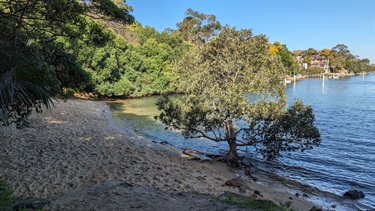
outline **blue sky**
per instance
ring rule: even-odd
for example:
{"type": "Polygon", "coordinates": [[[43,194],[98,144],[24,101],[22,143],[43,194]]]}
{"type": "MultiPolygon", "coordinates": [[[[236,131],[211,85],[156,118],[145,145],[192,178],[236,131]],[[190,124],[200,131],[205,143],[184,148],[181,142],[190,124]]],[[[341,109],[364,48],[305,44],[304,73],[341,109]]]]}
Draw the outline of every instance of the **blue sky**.
{"type": "Polygon", "coordinates": [[[278,0],[167,0],[127,0],[127,4],[133,7],[133,14],[138,22],[144,26],[149,25],[162,32],[165,28],[176,28],[176,23],[180,22],[184,17],[184,13],[189,7],[201,13],[210,14],[215,14],[217,18],[223,25],[228,24],[237,28],[253,29],[254,34],[264,34],[268,37],[270,42],[279,41],[283,44],[286,44],[289,50],[314,48],[318,50],[325,48],[330,49],[338,44],[343,44],[347,45],[352,54],[360,56],[360,58],[366,58],[370,59],[371,63],[375,63],[375,0],[278,0]]]}

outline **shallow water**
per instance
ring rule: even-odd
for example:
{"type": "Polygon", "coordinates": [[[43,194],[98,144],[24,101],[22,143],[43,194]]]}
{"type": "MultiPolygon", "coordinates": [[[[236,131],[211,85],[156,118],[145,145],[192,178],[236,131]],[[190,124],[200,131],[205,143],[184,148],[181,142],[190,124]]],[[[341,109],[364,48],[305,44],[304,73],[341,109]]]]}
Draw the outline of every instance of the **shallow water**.
{"type": "MultiPolygon", "coordinates": [[[[321,79],[308,79],[287,85],[287,94],[291,103],[295,97],[301,99],[304,103],[312,105],[316,119],[316,125],[319,129],[322,141],[321,146],[302,153],[295,152],[284,156],[276,161],[258,163],[263,169],[319,188],[342,196],[345,191],[352,189],[362,190],[366,195],[365,199],[358,200],[367,206],[375,207],[375,74],[368,75],[348,77],[337,80],[327,80],[323,83],[321,79]]],[[[187,141],[176,132],[165,130],[164,126],[153,120],[153,116],[158,114],[155,104],[158,96],[145,98],[131,99],[109,103],[114,110],[114,114],[128,127],[137,133],[159,142],[165,142],[179,149],[191,148],[206,153],[217,154],[226,152],[227,148],[226,143],[215,143],[204,139],[187,141]]],[[[242,148],[242,152],[246,154],[246,148],[242,148]]]]}

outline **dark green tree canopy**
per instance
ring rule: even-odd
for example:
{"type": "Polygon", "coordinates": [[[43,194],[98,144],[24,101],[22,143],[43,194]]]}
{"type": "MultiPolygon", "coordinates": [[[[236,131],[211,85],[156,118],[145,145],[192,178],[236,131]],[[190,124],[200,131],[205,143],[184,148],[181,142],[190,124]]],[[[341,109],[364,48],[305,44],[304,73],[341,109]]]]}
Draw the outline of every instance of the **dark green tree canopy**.
{"type": "MultiPolygon", "coordinates": [[[[89,22],[87,31],[83,36],[84,39],[79,40],[73,44],[69,44],[66,48],[70,51],[77,52],[78,59],[83,65],[83,69],[92,76],[90,82],[86,87],[85,91],[94,93],[100,96],[111,97],[136,96],[149,95],[155,93],[172,92],[175,88],[175,78],[171,73],[171,67],[173,62],[180,59],[187,50],[189,46],[175,34],[161,33],[157,32],[154,28],[148,26],[144,27],[140,24],[135,24],[121,28],[126,30],[126,35],[115,34],[112,30],[103,28],[98,22],[89,22]],[[131,41],[126,40],[131,37],[131,41]]],[[[119,31],[121,26],[113,22],[106,22],[106,25],[116,27],[119,31]]]]}
{"type": "MultiPolygon", "coordinates": [[[[53,1],[47,0],[0,0],[0,54],[1,58],[0,63],[0,121],[2,125],[8,125],[15,122],[20,127],[34,108],[39,113],[43,106],[50,107],[52,97],[58,94],[66,94],[69,89],[82,89],[90,78],[77,60],[76,52],[69,52],[65,47],[66,43],[75,43],[82,38],[82,35],[87,28],[88,1],[64,0],[57,0],[53,1]]],[[[103,12],[116,7],[112,1],[94,1],[103,12]]],[[[127,13],[116,14],[114,18],[132,22],[127,13]]],[[[113,15],[109,11],[108,15],[113,15]]]]}

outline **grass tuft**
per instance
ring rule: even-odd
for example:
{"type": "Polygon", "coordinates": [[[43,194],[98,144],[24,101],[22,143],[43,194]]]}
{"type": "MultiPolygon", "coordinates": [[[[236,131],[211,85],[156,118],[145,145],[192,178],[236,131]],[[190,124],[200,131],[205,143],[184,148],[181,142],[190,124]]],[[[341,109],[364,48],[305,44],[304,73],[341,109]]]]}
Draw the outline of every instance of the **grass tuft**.
{"type": "Polygon", "coordinates": [[[214,197],[214,199],[220,202],[225,203],[235,204],[236,205],[248,208],[251,210],[258,211],[268,210],[269,211],[288,211],[293,209],[290,209],[290,204],[287,204],[287,206],[280,206],[269,200],[262,200],[250,198],[248,197],[238,196],[235,194],[231,193],[227,193],[219,197],[214,197]]]}
{"type": "Polygon", "coordinates": [[[13,194],[13,192],[9,185],[9,184],[2,180],[0,180],[0,210],[11,210],[11,207],[15,199],[15,197],[13,194]]]}

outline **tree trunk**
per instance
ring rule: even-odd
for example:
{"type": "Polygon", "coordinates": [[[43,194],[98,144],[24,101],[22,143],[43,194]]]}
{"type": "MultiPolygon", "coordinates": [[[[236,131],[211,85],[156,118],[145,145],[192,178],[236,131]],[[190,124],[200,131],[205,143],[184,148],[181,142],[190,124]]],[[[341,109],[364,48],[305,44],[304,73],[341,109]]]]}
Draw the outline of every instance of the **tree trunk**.
{"type": "Polygon", "coordinates": [[[239,165],[238,163],[239,157],[237,153],[236,136],[235,129],[233,125],[231,120],[229,120],[227,125],[225,127],[225,132],[227,141],[230,149],[226,157],[227,164],[230,166],[234,167],[238,167],[239,165]]]}
{"type": "Polygon", "coordinates": [[[237,138],[233,137],[227,141],[229,145],[230,149],[226,157],[227,164],[230,166],[234,167],[238,167],[239,165],[238,163],[239,157],[237,153],[237,150],[236,139],[237,138]]]}

